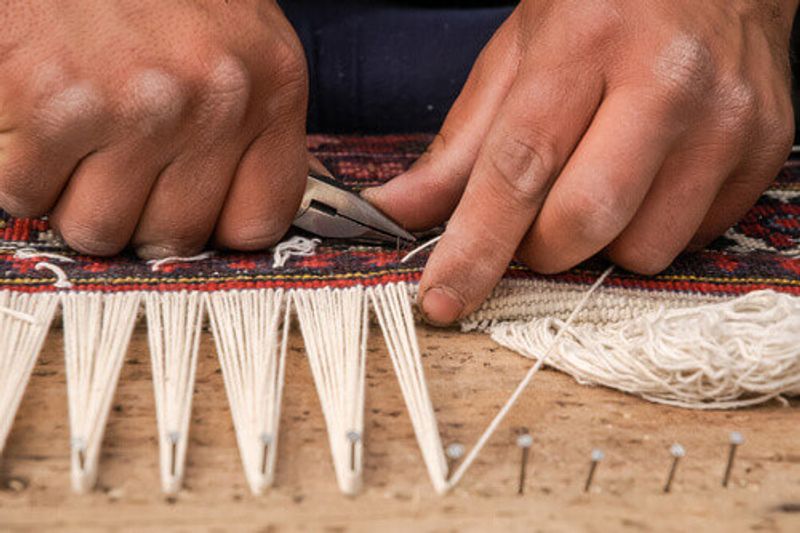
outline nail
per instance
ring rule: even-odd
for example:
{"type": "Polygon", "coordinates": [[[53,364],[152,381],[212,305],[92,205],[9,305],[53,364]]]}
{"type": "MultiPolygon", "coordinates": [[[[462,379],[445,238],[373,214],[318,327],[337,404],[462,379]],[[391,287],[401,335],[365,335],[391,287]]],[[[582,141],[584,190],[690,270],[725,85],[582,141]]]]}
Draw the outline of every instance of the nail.
{"type": "Polygon", "coordinates": [[[730,444],[728,457],[725,471],[722,483],[722,486],[727,488],[730,478],[734,462],[737,447],[744,442],[744,436],[739,432],[735,431],[730,434],[729,440],[730,444]]]}
{"type": "Polygon", "coordinates": [[[520,495],[524,494],[528,460],[529,460],[529,454],[533,441],[532,436],[528,433],[523,433],[517,437],[516,445],[521,449],[521,457],[518,493],[520,495]]]}
{"type": "Polygon", "coordinates": [[[675,475],[679,460],[685,455],[685,450],[680,444],[676,443],[670,447],[670,454],[672,455],[673,459],[668,475],[667,480],[664,486],[663,491],[665,494],[670,492],[672,483],[675,475]]]}
{"type": "Polygon", "coordinates": [[[584,488],[584,492],[589,492],[596,470],[598,463],[604,459],[604,452],[599,449],[593,449],[591,453],[591,460],[590,467],[585,484],[584,488]]]}
{"type": "Polygon", "coordinates": [[[448,287],[438,286],[429,289],[424,293],[421,304],[421,309],[424,316],[429,322],[435,325],[448,325],[460,318],[465,306],[464,302],[461,298],[455,291],[448,287]]]}
{"type": "Polygon", "coordinates": [[[463,456],[465,452],[465,447],[461,444],[456,442],[451,444],[446,447],[445,453],[448,460],[447,468],[448,467],[447,476],[448,480],[450,478],[453,472],[455,465],[459,459],[463,456]]]}
{"type": "Polygon", "coordinates": [[[135,251],[137,256],[141,259],[145,260],[158,259],[179,255],[176,250],[165,246],[145,244],[137,247],[135,251]]]}

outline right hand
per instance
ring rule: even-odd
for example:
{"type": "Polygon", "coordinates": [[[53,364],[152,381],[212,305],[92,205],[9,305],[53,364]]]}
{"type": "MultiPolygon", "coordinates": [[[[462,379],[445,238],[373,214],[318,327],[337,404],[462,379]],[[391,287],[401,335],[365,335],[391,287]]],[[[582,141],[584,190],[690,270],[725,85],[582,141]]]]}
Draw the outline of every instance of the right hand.
{"type": "Polygon", "coordinates": [[[276,243],[291,224],[303,194],[308,163],[305,139],[307,72],[300,42],[274,0],[166,2],[159,0],[97,0],[84,2],[0,0],[0,171],[0,208],[20,218],[51,213],[51,224],[71,247],[86,254],[113,255],[131,242],[142,258],[195,254],[210,238],[223,247],[258,250],[276,243]]]}

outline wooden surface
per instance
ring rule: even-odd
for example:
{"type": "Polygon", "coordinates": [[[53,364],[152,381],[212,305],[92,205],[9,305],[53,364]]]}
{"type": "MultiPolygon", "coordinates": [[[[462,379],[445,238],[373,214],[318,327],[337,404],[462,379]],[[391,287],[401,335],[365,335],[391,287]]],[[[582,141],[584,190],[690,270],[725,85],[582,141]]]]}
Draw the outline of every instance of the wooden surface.
{"type": "MultiPolygon", "coordinates": [[[[374,530],[454,531],[458,530],[593,531],[695,530],[724,531],[800,531],[800,404],[784,407],[775,402],[759,408],[732,412],[696,412],[655,405],[615,391],[579,386],[568,377],[552,371],[542,371],[455,492],[443,497],[432,491],[379,331],[372,331],[368,367],[364,493],[351,499],[338,494],[323,421],[299,337],[293,336],[289,356],[276,483],[268,495],[250,496],[240,464],[221,377],[210,335],[204,337],[197,376],[185,488],[176,498],[164,498],[159,490],[156,430],[145,330],[138,327],[124,367],[105,438],[98,488],[84,496],[70,494],[66,396],[60,331],[52,331],[19,411],[0,468],[0,530],[245,531],[323,530],[332,532],[374,530]],[[520,454],[513,441],[520,427],[528,427],[534,437],[526,495],[516,496],[520,454]],[[740,430],[747,439],[739,451],[730,488],[720,488],[730,430],[740,430]],[[670,495],[661,492],[670,461],[668,446],[677,440],[687,448],[670,495]],[[592,446],[607,452],[589,495],[582,492],[592,446]]],[[[530,361],[496,346],[484,335],[419,328],[427,375],[444,442],[460,441],[470,447],[529,366],[530,361]]]]}

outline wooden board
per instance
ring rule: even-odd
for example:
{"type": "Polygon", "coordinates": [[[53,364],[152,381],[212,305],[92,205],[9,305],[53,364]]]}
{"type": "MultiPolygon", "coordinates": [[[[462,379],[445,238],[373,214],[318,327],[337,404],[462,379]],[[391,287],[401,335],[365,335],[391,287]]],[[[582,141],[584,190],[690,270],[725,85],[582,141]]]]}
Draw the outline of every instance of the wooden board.
{"type": "MultiPolygon", "coordinates": [[[[245,531],[323,530],[332,532],[377,530],[452,531],[460,530],[585,531],[800,531],[800,403],[782,407],[778,402],[738,412],[698,412],[659,406],[608,389],[583,387],[555,371],[542,371],[454,493],[441,497],[432,491],[380,333],[373,329],[369,348],[364,492],[355,498],[343,497],[336,488],[324,424],[298,334],[293,336],[289,355],[276,484],[266,496],[250,496],[239,461],[222,380],[210,335],[204,335],[197,376],[185,488],[176,498],[160,495],[155,417],[145,330],[138,327],[124,367],[104,443],[97,491],[81,496],[70,493],[66,394],[60,331],[52,331],[25,396],[0,467],[0,530],[245,531]],[[528,428],[534,437],[526,495],[516,495],[520,453],[513,441],[520,427],[528,428]],[[720,488],[730,430],[740,430],[747,439],[739,451],[730,488],[720,488]],[[661,491],[670,464],[669,445],[679,441],[687,449],[670,495],[661,491]],[[592,447],[602,448],[606,454],[589,495],[582,492],[592,447]]],[[[470,447],[530,365],[530,361],[497,346],[484,335],[419,328],[428,379],[444,442],[459,441],[470,447]]]]}

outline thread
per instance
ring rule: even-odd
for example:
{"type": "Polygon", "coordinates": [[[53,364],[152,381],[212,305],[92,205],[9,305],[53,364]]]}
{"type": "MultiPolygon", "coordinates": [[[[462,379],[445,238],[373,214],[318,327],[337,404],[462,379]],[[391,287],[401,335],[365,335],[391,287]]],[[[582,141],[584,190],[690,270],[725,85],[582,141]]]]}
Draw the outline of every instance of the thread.
{"type": "Polygon", "coordinates": [[[273,268],[283,268],[290,257],[304,257],[314,255],[317,245],[322,241],[318,238],[308,238],[297,235],[274,246],[273,251],[273,268]]]}
{"type": "Polygon", "coordinates": [[[20,248],[15,251],[14,256],[17,259],[31,259],[42,258],[69,263],[75,263],[74,259],[65,256],[61,254],[39,251],[32,248],[20,248]]]}
{"type": "Polygon", "coordinates": [[[325,418],[338,485],[345,494],[354,494],[361,488],[364,421],[364,404],[366,347],[368,327],[368,312],[364,288],[358,287],[343,289],[296,290],[292,292],[294,306],[305,344],[305,349],[325,418]]]}
{"type": "MultiPolygon", "coordinates": [[[[634,394],[655,402],[695,409],[735,408],[762,403],[783,394],[800,394],[800,298],[772,291],[755,291],[733,300],[681,309],[662,309],[634,319],[602,326],[586,323],[572,327],[549,356],[547,364],[571,375],[580,383],[603,385],[634,394]]],[[[563,322],[552,317],[525,322],[500,323],[491,328],[492,338],[499,343],[530,358],[538,359],[538,354],[565,330],[563,322]]]]}
{"type": "Polygon", "coordinates": [[[408,289],[404,282],[395,284],[381,285],[369,288],[367,292],[383,333],[390,356],[411,420],[418,443],[430,478],[435,490],[440,494],[448,489],[447,480],[448,467],[424,374],[408,289]]]}
{"type": "Polygon", "coordinates": [[[206,304],[232,414],[237,441],[247,480],[252,492],[258,495],[273,483],[277,452],[278,434],[288,338],[290,305],[282,288],[211,293],[206,295],[206,304]]]}
{"type": "Polygon", "coordinates": [[[173,256],[160,259],[156,259],[148,260],[146,264],[150,265],[151,271],[156,272],[160,270],[164,266],[176,263],[185,263],[198,262],[209,259],[215,255],[215,251],[206,251],[196,255],[187,257],[173,256]]]}
{"type": "Polygon", "coordinates": [[[48,270],[54,274],[57,278],[53,285],[54,287],[66,289],[70,288],[74,285],[68,280],[66,272],[59,266],[46,262],[38,262],[35,266],[36,271],[48,270]]]}
{"type": "Polygon", "coordinates": [[[101,443],[123,360],[131,337],[139,306],[140,292],[126,292],[106,294],[91,292],[61,293],[63,313],[64,349],[67,384],[68,407],[71,433],[71,474],[73,491],[84,492],[90,490],[96,482],[101,443]]]}
{"type": "Polygon", "coordinates": [[[2,452],[26,387],[52,321],[58,302],[58,295],[51,293],[28,294],[9,291],[0,291],[0,338],[0,415],[0,455],[2,452]]]}
{"type": "Polygon", "coordinates": [[[404,263],[408,261],[420,252],[429,247],[437,243],[444,235],[440,235],[433,238],[418,246],[405,255],[400,261],[400,263],[404,263]]]}
{"type": "Polygon", "coordinates": [[[181,487],[185,466],[185,460],[189,434],[189,427],[199,344],[201,334],[204,304],[202,293],[181,291],[169,293],[148,292],[144,297],[148,330],[148,340],[150,351],[158,430],[162,490],[168,494],[175,494],[181,487]]]}

